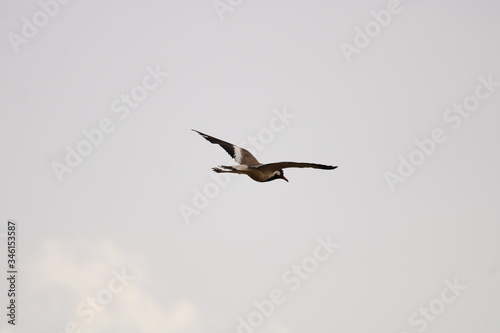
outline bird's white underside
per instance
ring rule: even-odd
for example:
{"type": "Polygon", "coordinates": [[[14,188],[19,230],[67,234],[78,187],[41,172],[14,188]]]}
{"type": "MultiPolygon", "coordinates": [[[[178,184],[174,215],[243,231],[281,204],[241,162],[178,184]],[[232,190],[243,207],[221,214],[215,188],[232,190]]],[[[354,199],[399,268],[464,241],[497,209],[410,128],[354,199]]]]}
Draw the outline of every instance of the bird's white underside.
{"type": "Polygon", "coordinates": [[[233,165],[235,166],[231,166],[235,169],[241,171],[247,170],[248,168],[248,166],[246,165],[233,165]]]}

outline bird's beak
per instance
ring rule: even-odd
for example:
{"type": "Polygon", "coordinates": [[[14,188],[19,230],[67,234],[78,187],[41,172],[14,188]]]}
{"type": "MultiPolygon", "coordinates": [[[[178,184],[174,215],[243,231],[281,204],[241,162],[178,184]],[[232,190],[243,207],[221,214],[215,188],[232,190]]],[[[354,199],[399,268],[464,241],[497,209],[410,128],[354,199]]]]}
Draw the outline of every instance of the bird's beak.
{"type": "Polygon", "coordinates": [[[289,182],[287,178],[284,176],[282,176],[282,180],[283,179],[288,182],[289,182]]]}

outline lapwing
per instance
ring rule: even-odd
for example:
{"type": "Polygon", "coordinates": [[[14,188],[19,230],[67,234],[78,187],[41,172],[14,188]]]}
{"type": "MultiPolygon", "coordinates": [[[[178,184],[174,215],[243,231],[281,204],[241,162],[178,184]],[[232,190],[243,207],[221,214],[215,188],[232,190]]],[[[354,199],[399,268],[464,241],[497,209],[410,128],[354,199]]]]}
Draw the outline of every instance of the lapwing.
{"type": "Polygon", "coordinates": [[[283,168],[311,168],[327,170],[331,170],[337,168],[337,166],[333,166],[313,163],[295,162],[280,162],[263,164],[258,161],[248,150],[192,129],[211,143],[220,145],[238,164],[233,166],[222,166],[214,167],[212,170],[218,173],[234,173],[247,175],[254,180],[258,182],[266,182],[278,179],[283,179],[288,182],[288,180],[284,175],[283,168]]]}

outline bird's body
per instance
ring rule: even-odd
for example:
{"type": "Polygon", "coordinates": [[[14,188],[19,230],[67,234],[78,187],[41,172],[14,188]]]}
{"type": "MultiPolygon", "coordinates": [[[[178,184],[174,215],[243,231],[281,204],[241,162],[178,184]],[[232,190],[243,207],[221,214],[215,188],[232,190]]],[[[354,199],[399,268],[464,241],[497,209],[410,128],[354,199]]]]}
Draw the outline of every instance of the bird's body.
{"type": "Polygon", "coordinates": [[[213,171],[220,173],[225,172],[234,173],[245,174],[254,180],[260,182],[265,182],[270,181],[276,179],[275,176],[274,171],[270,172],[269,171],[261,170],[257,167],[253,166],[241,165],[237,165],[235,166],[222,166],[213,168],[213,171]]]}
{"type": "Polygon", "coordinates": [[[260,182],[266,182],[278,179],[283,179],[288,181],[284,176],[283,169],[292,167],[301,168],[312,168],[328,170],[337,168],[337,166],[323,165],[322,164],[298,162],[282,162],[263,164],[258,161],[248,150],[197,131],[193,129],[196,132],[202,136],[211,143],[220,145],[238,164],[233,166],[224,166],[214,167],[213,171],[220,173],[234,173],[247,175],[254,180],[260,182]]]}

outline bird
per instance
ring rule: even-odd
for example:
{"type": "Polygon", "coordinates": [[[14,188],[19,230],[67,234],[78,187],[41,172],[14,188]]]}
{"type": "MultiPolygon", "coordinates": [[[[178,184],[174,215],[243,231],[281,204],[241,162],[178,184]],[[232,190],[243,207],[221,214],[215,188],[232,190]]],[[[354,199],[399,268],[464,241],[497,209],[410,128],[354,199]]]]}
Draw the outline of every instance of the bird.
{"type": "Polygon", "coordinates": [[[263,164],[258,161],[249,151],[245,149],[203,133],[193,129],[192,130],[200,135],[212,144],[217,144],[223,148],[238,164],[233,166],[220,166],[212,168],[213,171],[219,173],[232,173],[248,175],[252,180],[259,182],[268,182],[278,179],[282,179],[289,182],[287,178],[285,177],[283,169],[288,168],[311,168],[327,170],[331,170],[337,168],[337,166],[326,165],[314,163],[296,162],[279,162],[263,164]]]}

